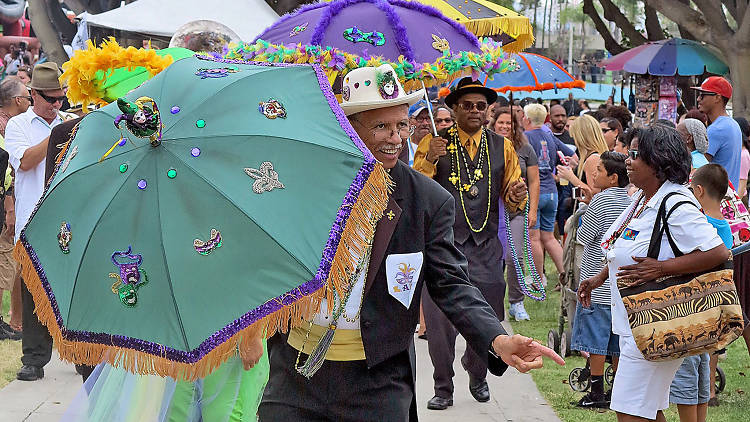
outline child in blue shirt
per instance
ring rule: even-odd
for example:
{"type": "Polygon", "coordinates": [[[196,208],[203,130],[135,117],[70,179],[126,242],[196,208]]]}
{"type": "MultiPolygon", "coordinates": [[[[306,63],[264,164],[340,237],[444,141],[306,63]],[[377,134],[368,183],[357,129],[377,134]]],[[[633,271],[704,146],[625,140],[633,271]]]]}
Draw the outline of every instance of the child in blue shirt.
{"type": "MultiPolygon", "coordinates": [[[[677,372],[670,388],[670,402],[677,405],[681,421],[690,421],[705,422],[708,404],[711,395],[710,358],[708,353],[686,357],[677,372]]],[[[708,164],[696,169],[690,184],[694,195],[700,204],[707,219],[716,229],[727,248],[732,249],[733,240],[729,224],[723,218],[720,208],[721,202],[728,190],[728,175],[725,169],[717,164],[708,164]]]]}

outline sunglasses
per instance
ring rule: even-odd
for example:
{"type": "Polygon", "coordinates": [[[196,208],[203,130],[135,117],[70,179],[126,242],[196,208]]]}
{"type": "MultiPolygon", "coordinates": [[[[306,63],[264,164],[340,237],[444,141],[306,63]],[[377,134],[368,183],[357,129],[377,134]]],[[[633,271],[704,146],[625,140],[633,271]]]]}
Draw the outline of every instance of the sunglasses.
{"type": "Polygon", "coordinates": [[[630,149],[628,152],[628,155],[632,161],[637,159],[639,155],[639,151],[638,150],[630,149]]]}
{"type": "Polygon", "coordinates": [[[705,92],[703,91],[699,93],[697,97],[699,98],[707,96],[715,96],[718,94],[711,92],[705,92]]]}
{"type": "Polygon", "coordinates": [[[15,96],[12,98],[23,98],[31,102],[33,101],[32,97],[30,95],[24,96],[22,96],[18,95],[20,96],[15,96]]]}
{"type": "Polygon", "coordinates": [[[612,131],[616,129],[607,128],[603,128],[601,129],[603,133],[609,133],[607,132],[612,131]]]}
{"type": "Polygon", "coordinates": [[[62,103],[67,98],[65,95],[61,96],[49,96],[40,91],[36,91],[44,100],[50,104],[54,104],[54,103],[58,102],[62,103]]]}
{"type": "Polygon", "coordinates": [[[443,118],[445,119],[436,118],[435,121],[436,124],[448,123],[452,123],[453,121],[453,119],[451,118],[443,118]]]}
{"type": "Polygon", "coordinates": [[[489,105],[485,102],[478,102],[464,101],[460,103],[460,107],[464,110],[466,111],[470,111],[475,108],[479,111],[481,112],[486,110],[488,106],[489,105]]]}

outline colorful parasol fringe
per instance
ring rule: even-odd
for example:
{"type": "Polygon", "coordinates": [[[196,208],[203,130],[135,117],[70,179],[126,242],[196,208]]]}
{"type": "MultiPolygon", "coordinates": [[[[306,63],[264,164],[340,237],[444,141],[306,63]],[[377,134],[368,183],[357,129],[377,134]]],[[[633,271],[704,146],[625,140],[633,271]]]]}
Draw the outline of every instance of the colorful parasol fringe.
{"type": "Polygon", "coordinates": [[[438,85],[462,76],[472,75],[476,78],[482,73],[492,75],[516,69],[516,63],[505,54],[500,43],[485,38],[481,43],[482,54],[463,52],[456,54],[447,53],[432,63],[422,63],[408,62],[402,55],[397,62],[392,62],[378,56],[363,57],[345,52],[332,47],[308,46],[299,44],[286,46],[273,44],[260,39],[253,43],[244,43],[225,51],[223,58],[278,63],[315,63],[320,65],[326,73],[331,83],[339,76],[343,76],[351,70],[368,66],[376,67],[386,63],[391,64],[395,70],[406,90],[411,91],[421,88],[423,82],[426,87],[438,85]]]}

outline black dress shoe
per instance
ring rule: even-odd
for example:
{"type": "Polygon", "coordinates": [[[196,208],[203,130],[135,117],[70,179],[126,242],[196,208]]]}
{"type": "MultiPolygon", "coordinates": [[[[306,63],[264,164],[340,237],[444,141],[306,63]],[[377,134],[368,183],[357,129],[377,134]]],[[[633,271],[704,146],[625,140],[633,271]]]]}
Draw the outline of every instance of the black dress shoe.
{"type": "Polygon", "coordinates": [[[469,386],[469,390],[472,396],[479,402],[486,402],[490,400],[490,396],[489,389],[486,379],[483,379],[479,381],[470,380],[469,386]]]}
{"type": "Polygon", "coordinates": [[[13,340],[22,340],[22,332],[14,329],[0,317],[0,340],[8,339],[13,340]]]}
{"type": "Polygon", "coordinates": [[[444,398],[438,396],[434,396],[433,398],[429,400],[427,404],[427,408],[431,410],[444,410],[453,405],[453,400],[444,398]]]}
{"type": "Polygon", "coordinates": [[[44,378],[44,373],[43,368],[29,365],[23,365],[21,369],[17,372],[17,379],[24,381],[34,381],[44,378]]]}

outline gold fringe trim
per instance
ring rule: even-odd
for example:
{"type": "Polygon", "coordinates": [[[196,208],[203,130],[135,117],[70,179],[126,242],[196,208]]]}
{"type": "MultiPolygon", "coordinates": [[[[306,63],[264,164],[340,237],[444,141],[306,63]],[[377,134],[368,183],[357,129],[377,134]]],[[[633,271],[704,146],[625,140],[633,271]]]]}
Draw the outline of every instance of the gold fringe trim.
{"type": "Polygon", "coordinates": [[[153,374],[191,381],[206,376],[237,352],[237,346],[261,336],[270,337],[278,331],[285,332],[289,329],[301,326],[302,322],[309,320],[318,312],[321,301],[325,294],[332,301],[333,287],[340,292],[345,288],[356,267],[356,257],[362,255],[372,242],[377,224],[387,205],[389,191],[393,185],[390,177],[380,163],[376,163],[352,210],[341,237],[325,287],[267,316],[239,332],[207,354],[196,363],[184,363],[172,361],[163,356],[157,356],[132,349],[110,345],[73,341],[65,338],[43,285],[27,250],[19,240],[14,247],[13,256],[20,265],[22,277],[34,299],[36,313],[41,323],[46,326],[62,359],[78,364],[95,365],[105,362],[139,374],[153,374]]]}
{"type": "Polygon", "coordinates": [[[467,29],[478,37],[495,35],[505,33],[514,38],[515,41],[503,46],[504,51],[510,53],[518,53],[534,44],[533,27],[527,17],[510,18],[508,17],[495,17],[493,18],[474,19],[462,21],[461,22],[467,29]]]}
{"type": "Polygon", "coordinates": [[[330,272],[326,283],[325,296],[329,304],[334,302],[334,290],[340,297],[344,297],[344,293],[350,286],[351,277],[356,271],[360,258],[365,255],[372,242],[377,224],[382,217],[388,202],[388,196],[394,185],[389,175],[380,163],[377,161],[351,212],[344,229],[332,263],[330,272]]]}

